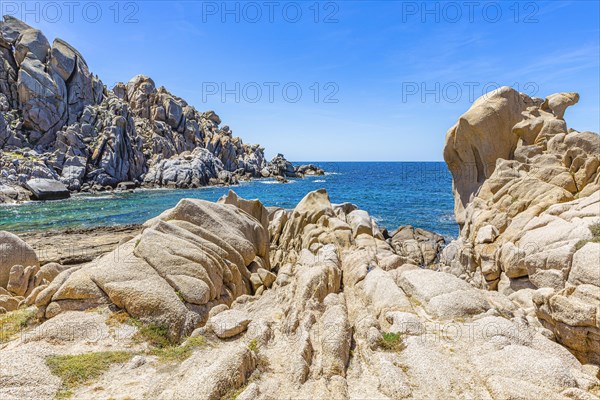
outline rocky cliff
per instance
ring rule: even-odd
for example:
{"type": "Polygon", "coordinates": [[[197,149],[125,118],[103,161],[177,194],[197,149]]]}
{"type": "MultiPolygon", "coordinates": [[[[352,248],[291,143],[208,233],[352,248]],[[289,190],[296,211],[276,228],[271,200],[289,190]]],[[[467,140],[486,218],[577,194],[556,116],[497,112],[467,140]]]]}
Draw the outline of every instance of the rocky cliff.
{"type": "MultiPolygon", "coordinates": [[[[59,181],[72,191],[113,188],[120,182],[131,182],[135,185],[162,186],[190,188],[219,183],[235,183],[239,179],[279,175],[280,171],[265,160],[263,147],[244,144],[241,138],[235,136],[213,111],[199,112],[184,100],[171,94],[163,87],[158,88],[150,77],[138,75],[125,84],[120,82],[113,88],[108,88],[90,71],[83,56],[65,41],[56,38],[51,45],[43,33],[12,17],[6,16],[0,24],[0,190],[4,201],[22,200],[30,195],[22,189],[31,178],[59,181]]],[[[288,176],[303,176],[292,166],[288,176]]],[[[323,173],[313,165],[309,170],[314,173],[323,173]]]]}
{"type": "Polygon", "coordinates": [[[442,269],[469,281],[478,287],[496,290],[508,295],[525,296],[545,326],[583,361],[600,362],[600,137],[597,133],[576,131],[567,127],[564,117],[565,110],[579,101],[577,93],[558,93],[543,99],[533,98],[504,86],[476,101],[472,106],[447,133],[444,155],[453,176],[456,217],[461,226],[460,237],[446,248],[442,256],[442,269]]]}

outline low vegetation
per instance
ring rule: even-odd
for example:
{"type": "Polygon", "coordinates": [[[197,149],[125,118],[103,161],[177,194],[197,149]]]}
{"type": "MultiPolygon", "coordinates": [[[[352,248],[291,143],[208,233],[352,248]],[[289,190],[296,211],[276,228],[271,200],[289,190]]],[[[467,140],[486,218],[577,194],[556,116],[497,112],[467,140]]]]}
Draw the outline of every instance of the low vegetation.
{"type": "Polygon", "coordinates": [[[148,324],[144,323],[138,319],[130,317],[124,310],[110,315],[107,320],[107,324],[114,326],[118,324],[128,324],[136,327],[138,330],[134,337],[137,342],[146,342],[151,347],[145,353],[149,355],[157,356],[161,362],[181,362],[190,357],[194,349],[201,348],[209,345],[203,336],[190,337],[181,345],[172,341],[168,326],[157,324],[148,324]]]}
{"type": "Polygon", "coordinates": [[[576,245],[576,249],[578,250],[585,246],[588,243],[600,243],[600,222],[588,226],[588,228],[592,234],[592,238],[590,239],[586,239],[579,241],[576,245]]]}
{"type": "Polygon", "coordinates": [[[36,321],[36,311],[33,309],[19,309],[0,316],[0,344],[7,342],[14,338],[18,333],[34,325],[36,321]]]}
{"type": "Polygon", "coordinates": [[[243,392],[244,392],[249,385],[259,380],[261,375],[261,370],[257,369],[250,375],[246,381],[241,387],[237,388],[232,388],[226,392],[226,394],[221,397],[221,400],[235,400],[243,392]]]}
{"type": "Polygon", "coordinates": [[[57,355],[46,357],[46,363],[52,373],[62,379],[62,386],[56,397],[58,399],[65,399],[70,398],[73,394],[73,389],[86,384],[97,378],[109,369],[111,365],[126,363],[133,355],[133,353],[121,351],[113,351],[111,352],[102,352],[73,355],[57,355]]]}
{"type": "Polygon", "coordinates": [[[208,344],[206,340],[203,336],[189,337],[181,346],[174,345],[170,345],[166,347],[150,349],[149,354],[157,356],[161,362],[181,362],[190,357],[194,349],[201,348],[207,346],[208,344]]]}
{"type": "Polygon", "coordinates": [[[18,153],[4,151],[4,155],[11,159],[24,159],[25,157],[21,154],[16,154],[18,153]]]}
{"type": "Polygon", "coordinates": [[[256,339],[253,339],[247,343],[247,347],[256,354],[256,367],[252,373],[247,378],[244,384],[238,388],[232,388],[225,393],[221,398],[221,400],[235,400],[240,394],[246,390],[249,385],[260,380],[263,373],[272,372],[270,363],[267,357],[260,352],[260,345],[256,339]]]}
{"type": "Polygon", "coordinates": [[[383,333],[382,337],[379,342],[379,345],[383,350],[393,352],[400,352],[406,347],[404,343],[400,334],[396,333],[389,332],[387,333],[383,333]]]}
{"type": "Polygon", "coordinates": [[[147,324],[142,322],[132,317],[128,322],[139,329],[134,339],[147,342],[151,346],[157,348],[165,348],[170,346],[177,345],[172,340],[169,334],[169,330],[168,326],[154,323],[147,324]]]}

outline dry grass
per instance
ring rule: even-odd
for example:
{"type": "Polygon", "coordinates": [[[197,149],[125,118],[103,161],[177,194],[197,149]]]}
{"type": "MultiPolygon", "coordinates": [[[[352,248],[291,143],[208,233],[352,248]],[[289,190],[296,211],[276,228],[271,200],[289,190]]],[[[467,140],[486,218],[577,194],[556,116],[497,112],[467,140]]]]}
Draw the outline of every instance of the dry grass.
{"type": "Polygon", "coordinates": [[[34,325],[36,320],[36,311],[33,309],[19,309],[0,316],[0,344],[10,341],[17,334],[25,329],[34,325]]]}
{"type": "Polygon", "coordinates": [[[130,324],[138,329],[134,337],[135,342],[147,342],[151,349],[146,351],[146,354],[158,357],[160,362],[166,363],[173,362],[181,362],[189,358],[195,349],[204,347],[208,345],[206,339],[202,336],[190,337],[181,345],[173,341],[170,335],[168,326],[157,324],[146,324],[135,318],[130,317],[128,313],[124,311],[120,311],[110,315],[107,320],[107,324],[114,326],[120,324],[130,324]]]}
{"type": "Polygon", "coordinates": [[[121,351],[115,351],[113,352],[104,352],[90,353],[75,355],[68,355],[50,356],[46,358],[46,363],[52,373],[62,379],[62,386],[56,396],[57,399],[66,399],[71,397],[73,393],[73,389],[86,384],[99,377],[109,369],[111,365],[125,363],[133,356],[133,353],[121,351]]]}
{"type": "Polygon", "coordinates": [[[198,336],[194,337],[191,337],[180,346],[172,345],[165,347],[151,349],[148,354],[158,356],[160,361],[165,363],[172,362],[181,362],[189,358],[195,349],[204,347],[208,345],[206,339],[202,336],[198,336]]]}
{"type": "Polygon", "coordinates": [[[576,244],[576,250],[578,250],[585,246],[588,243],[600,243],[600,223],[595,223],[589,226],[588,227],[588,228],[592,234],[592,238],[591,239],[587,239],[581,240],[576,244]]]}

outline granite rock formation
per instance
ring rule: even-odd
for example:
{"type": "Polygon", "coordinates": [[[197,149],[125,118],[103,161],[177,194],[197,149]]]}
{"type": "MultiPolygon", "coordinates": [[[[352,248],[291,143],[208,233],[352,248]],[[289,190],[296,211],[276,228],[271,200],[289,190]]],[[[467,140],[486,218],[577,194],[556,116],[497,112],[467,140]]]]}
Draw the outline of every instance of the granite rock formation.
{"type": "MultiPolygon", "coordinates": [[[[213,399],[230,398],[398,399],[451,398],[504,399],[540,397],[551,399],[597,399],[599,366],[581,364],[568,350],[551,340],[552,336],[520,298],[477,288],[453,275],[409,264],[394,250],[401,237],[397,234],[387,240],[370,216],[350,204],[332,204],[324,190],[309,193],[293,210],[267,209],[257,200],[245,200],[231,192],[216,203],[188,199],[146,223],[143,232],[94,262],[61,272],[35,299],[43,324],[0,348],[5,373],[0,373],[0,397],[8,399],[27,398],[52,399],[61,388],[61,380],[47,368],[47,356],[120,350],[131,354],[129,363],[114,365],[94,382],[74,388],[71,395],[79,399],[122,397],[156,399],[191,398],[213,399]],[[203,345],[193,349],[184,361],[171,361],[167,368],[135,339],[139,323],[132,325],[119,316],[125,313],[150,326],[166,326],[173,340],[182,341],[181,352],[200,338],[203,345]],[[93,342],[83,332],[83,327],[94,335],[93,342]]],[[[413,236],[422,234],[409,227],[399,230],[402,236],[413,236]]],[[[579,271],[577,279],[585,279],[586,270],[579,271]]],[[[569,294],[578,299],[587,292],[569,294]]]]}
{"type": "Polygon", "coordinates": [[[98,77],[92,74],[83,56],[65,41],[56,38],[51,45],[43,33],[12,17],[6,15],[0,23],[0,202],[15,202],[28,197],[27,191],[21,189],[32,177],[59,181],[72,191],[114,188],[121,182],[132,182],[136,185],[169,186],[184,188],[213,184],[230,184],[242,179],[275,176],[299,176],[323,172],[314,166],[305,166],[299,171],[280,155],[269,164],[260,145],[247,145],[225,125],[214,111],[200,112],[184,100],[170,93],[163,87],[157,87],[151,78],[139,74],[126,83],[118,83],[112,88],[107,88],[98,77]]]}
{"type": "Polygon", "coordinates": [[[459,238],[448,246],[442,254],[442,269],[469,281],[476,286],[518,296],[533,296],[537,316],[559,341],[568,347],[584,362],[600,363],[600,279],[600,137],[597,133],[576,131],[567,127],[564,117],[566,108],[577,103],[579,96],[575,93],[558,93],[544,99],[532,98],[507,87],[503,87],[477,100],[447,133],[444,155],[453,176],[456,216],[461,228],[459,238]]]}

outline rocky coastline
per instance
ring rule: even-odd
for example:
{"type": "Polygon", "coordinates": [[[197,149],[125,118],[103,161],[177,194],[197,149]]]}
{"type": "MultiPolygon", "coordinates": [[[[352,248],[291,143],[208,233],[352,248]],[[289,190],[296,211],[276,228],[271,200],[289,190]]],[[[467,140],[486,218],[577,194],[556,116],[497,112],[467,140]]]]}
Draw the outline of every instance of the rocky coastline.
{"type": "Polygon", "coordinates": [[[55,39],[51,45],[42,32],[13,17],[6,16],[0,23],[0,203],[14,203],[30,199],[47,200],[68,197],[70,192],[98,192],[119,188],[152,187],[193,188],[210,185],[227,185],[258,177],[302,177],[307,174],[324,174],[323,170],[313,165],[293,167],[280,153],[270,163],[265,159],[264,148],[256,144],[246,144],[225,125],[214,111],[199,112],[184,100],[159,87],[148,76],[138,75],[126,83],[118,83],[112,88],[107,88],[100,79],[91,72],[82,54],[62,39],[55,39]]]}
{"type": "Polygon", "coordinates": [[[350,203],[332,204],[325,189],[310,192],[291,210],[263,206],[259,200],[245,200],[231,191],[215,203],[187,198],[141,226],[58,233],[55,238],[32,233],[21,238],[1,232],[0,301],[4,329],[0,346],[0,397],[9,399],[102,398],[171,399],[175,398],[232,399],[312,398],[319,399],[415,399],[438,398],[511,399],[597,399],[600,394],[600,169],[599,134],[568,129],[563,118],[565,107],[576,102],[577,94],[564,93],[537,100],[506,87],[478,99],[447,134],[445,156],[453,177],[460,238],[446,245],[440,235],[409,226],[390,232],[380,228],[367,212],[350,203]],[[85,240],[87,245],[99,250],[89,258],[39,257],[34,248],[53,242],[85,240]],[[82,380],[67,379],[64,370],[88,358],[103,360],[111,359],[95,377],[82,380]],[[512,258],[506,258],[506,249],[515,247],[512,258]],[[9,329],[18,315],[18,329],[9,329]]]}
{"type": "MultiPolygon", "coordinates": [[[[438,234],[407,225],[392,231],[380,228],[368,212],[350,203],[333,204],[324,188],[310,192],[292,209],[265,207],[260,200],[243,199],[232,191],[215,202],[187,198],[140,226],[79,229],[56,233],[0,234],[0,398],[9,400],[70,398],[191,399],[508,399],[598,400],[600,395],[600,135],[566,127],[565,110],[579,101],[577,93],[556,93],[541,100],[504,86],[478,99],[447,133],[443,156],[452,174],[459,237],[449,244],[438,234]]],[[[9,138],[3,145],[17,176],[50,178],[73,190],[97,187],[163,186],[192,187],[256,177],[293,177],[320,172],[314,167],[295,167],[280,154],[267,164],[260,147],[242,144],[213,112],[200,113],[141,75],[108,91],[90,74],[80,54],[58,39],[51,48],[42,34],[9,17],[0,26],[0,86],[3,103],[22,105],[0,114],[9,138]],[[50,84],[42,97],[28,93],[29,78],[50,84]]]]}

